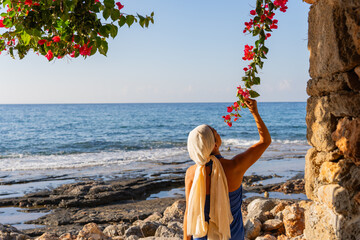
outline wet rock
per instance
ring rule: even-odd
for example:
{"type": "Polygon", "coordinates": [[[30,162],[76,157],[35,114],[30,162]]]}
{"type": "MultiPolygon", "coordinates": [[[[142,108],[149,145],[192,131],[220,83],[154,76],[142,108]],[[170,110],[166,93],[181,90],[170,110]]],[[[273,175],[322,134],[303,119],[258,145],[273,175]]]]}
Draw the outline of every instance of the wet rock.
{"type": "Polygon", "coordinates": [[[252,218],[249,219],[248,218],[244,224],[245,236],[251,240],[255,239],[260,233],[262,224],[261,223],[259,220],[252,218]]]}
{"type": "Polygon", "coordinates": [[[299,207],[299,205],[295,203],[295,204],[286,207],[283,211],[283,217],[284,227],[285,225],[286,236],[291,237],[295,237],[300,235],[303,234],[304,228],[305,228],[304,209],[299,207]]]}
{"type": "Polygon", "coordinates": [[[51,191],[42,192],[38,194],[34,193],[28,194],[23,197],[4,199],[0,199],[0,206],[44,206],[53,207],[55,206],[64,208],[77,207],[94,207],[111,203],[137,199],[144,199],[152,193],[168,188],[179,187],[184,185],[182,176],[165,177],[150,178],[139,178],[123,180],[118,180],[105,182],[101,181],[90,181],[65,184],[51,191]]]}

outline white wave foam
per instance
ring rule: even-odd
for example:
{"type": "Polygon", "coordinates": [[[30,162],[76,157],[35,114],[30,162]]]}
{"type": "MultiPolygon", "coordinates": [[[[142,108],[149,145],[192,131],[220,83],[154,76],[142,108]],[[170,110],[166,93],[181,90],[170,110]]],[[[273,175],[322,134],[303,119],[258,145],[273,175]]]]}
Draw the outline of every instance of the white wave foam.
{"type": "MultiPolygon", "coordinates": [[[[224,146],[235,146],[242,147],[250,146],[258,142],[258,140],[254,140],[236,139],[222,139],[222,144],[223,142],[224,146]]],[[[307,144],[307,141],[305,140],[282,140],[274,139],[273,138],[272,143],[283,144],[298,144],[302,145],[307,144]]]]}
{"type": "Polygon", "coordinates": [[[187,154],[186,148],[171,148],[169,149],[161,149],[134,151],[119,151],[109,152],[89,153],[62,155],[50,155],[46,156],[38,155],[26,155],[13,158],[14,157],[1,159],[0,164],[0,171],[34,170],[57,169],[82,168],[84,167],[101,166],[114,164],[121,165],[128,164],[137,161],[137,162],[146,161],[168,160],[177,156],[187,154]]]}

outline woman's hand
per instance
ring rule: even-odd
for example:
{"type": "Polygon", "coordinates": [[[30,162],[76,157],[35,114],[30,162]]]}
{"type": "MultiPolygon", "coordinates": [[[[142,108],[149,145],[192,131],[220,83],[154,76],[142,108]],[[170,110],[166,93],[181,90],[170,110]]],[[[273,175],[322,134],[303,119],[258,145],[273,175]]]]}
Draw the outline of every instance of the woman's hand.
{"type": "Polygon", "coordinates": [[[245,102],[246,105],[249,109],[252,114],[257,113],[258,113],[257,105],[257,101],[253,99],[246,99],[245,102]]]}

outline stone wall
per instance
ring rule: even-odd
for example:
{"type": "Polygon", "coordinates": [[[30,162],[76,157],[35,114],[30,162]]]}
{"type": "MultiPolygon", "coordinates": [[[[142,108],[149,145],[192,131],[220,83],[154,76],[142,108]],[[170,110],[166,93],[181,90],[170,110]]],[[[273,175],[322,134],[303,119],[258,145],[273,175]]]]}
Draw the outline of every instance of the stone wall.
{"type": "Polygon", "coordinates": [[[334,239],[349,240],[360,240],[360,234],[360,0],[316,0],[312,5],[309,14],[309,31],[308,46],[310,53],[310,74],[311,78],[308,82],[307,91],[309,98],[307,104],[307,140],[312,147],[306,155],[305,180],[306,184],[306,195],[314,201],[305,213],[305,237],[309,240],[330,240],[334,239]]]}

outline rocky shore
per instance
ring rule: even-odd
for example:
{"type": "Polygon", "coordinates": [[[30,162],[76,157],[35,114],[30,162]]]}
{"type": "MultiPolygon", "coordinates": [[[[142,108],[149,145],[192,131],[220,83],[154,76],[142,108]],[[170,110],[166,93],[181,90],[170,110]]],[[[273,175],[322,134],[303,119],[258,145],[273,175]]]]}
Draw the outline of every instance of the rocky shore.
{"type": "MultiPolygon", "coordinates": [[[[20,231],[10,226],[0,225],[0,239],[37,239],[41,240],[50,239],[112,239],[167,238],[182,239],[182,224],[185,205],[183,195],[167,198],[147,199],[151,194],[176,188],[182,188],[184,183],[183,177],[171,177],[163,178],[141,178],[111,181],[91,181],[66,184],[52,190],[33,193],[17,198],[0,199],[0,206],[8,206],[31,207],[28,211],[48,211],[49,214],[26,223],[31,224],[44,225],[45,227],[20,231]]],[[[297,200],[287,200],[265,199],[253,197],[243,200],[243,209],[244,221],[249,239],[288,239],[302,235],[298,230],[295,235],[290,233],[289,226],[285,224],[284,216],[296,214],[300,220],[304,218],[299,209],[303,209],[305,200],[299,205],[297,200]],[[275,238],[261,238],[267,234],[275,238]],[[287,214],[277,214],[283,212],[289,207],[287,214]],[[278,224],[272,227],[266,227],[270,224],[278,224]],[[278,210],[273,210],[276,206],[278,210]]],[[[304,184],[303,179],[294,179],[283,183],[271,184],[263,186],[257,182],[277,176],[261,176],[253,175],[245,177],[243,183],[244,193],[251,192],[264,193],[268,191],[280,191],[286,193],[304,193],[304,184]]]]}

